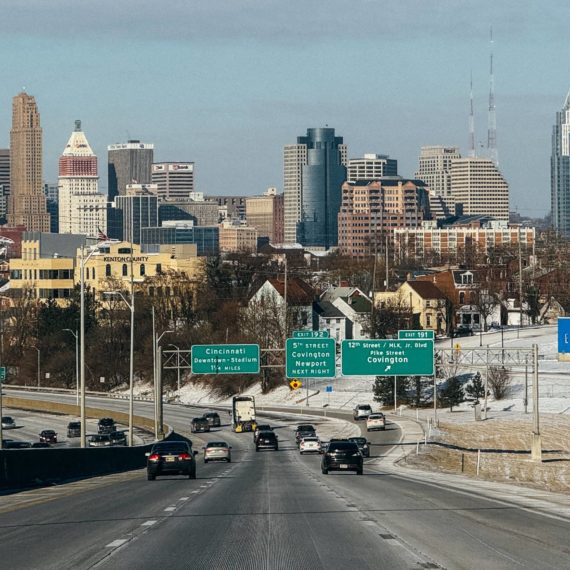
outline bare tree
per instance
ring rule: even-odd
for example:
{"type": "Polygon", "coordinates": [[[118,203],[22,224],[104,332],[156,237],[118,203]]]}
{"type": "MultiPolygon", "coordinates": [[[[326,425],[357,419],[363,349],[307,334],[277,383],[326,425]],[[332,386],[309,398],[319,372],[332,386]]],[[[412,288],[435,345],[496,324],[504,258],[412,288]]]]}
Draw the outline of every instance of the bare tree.
{"type": "Polygon", "coordinates": [[[497,400],[502,400],[508,395],[511,384],[511,377],[508,370],[502,366],[490,366],[488,373],[488,385],[496,401],[497,400]]]}
{"type": "Polygon", "coordinates": [[[483,289],[475,292],[473,303],[480,315],[481,321],[480,326],[482,326],[484,331],[487,331],[488,327],[488,319],[494,312],[499,305],[499,301],[495,294],[486,289],[483,289]]]}

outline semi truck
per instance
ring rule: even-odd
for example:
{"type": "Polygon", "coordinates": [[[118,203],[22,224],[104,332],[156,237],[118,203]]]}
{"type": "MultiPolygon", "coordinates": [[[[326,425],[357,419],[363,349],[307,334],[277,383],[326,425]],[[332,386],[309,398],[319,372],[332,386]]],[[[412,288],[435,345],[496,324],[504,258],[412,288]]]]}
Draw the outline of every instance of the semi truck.
{"type": "Polygon", "coordinates": [[[232,402],[232,425],[233,431],[237,433],[254,431],[256,427],[256,419],[255,400],[253,396],[234,396],[232,402]]]}

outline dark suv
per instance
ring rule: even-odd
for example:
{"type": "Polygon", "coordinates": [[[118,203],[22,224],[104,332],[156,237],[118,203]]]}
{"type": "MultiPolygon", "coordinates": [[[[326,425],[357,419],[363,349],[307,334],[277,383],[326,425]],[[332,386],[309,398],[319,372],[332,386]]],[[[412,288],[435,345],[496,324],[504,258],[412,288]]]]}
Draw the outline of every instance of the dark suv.
{"type": "Polygon", "coordinates": [[[111,418],[101,418],[98,423],[98,434],[103,435],[113,433],[116,429],[114,420],[111,418]]]}
{"type": "Polygon", "coordinates": [[[221,426],[221,422],[219,414],[216,412],[208,412],[203,415],[203,416],[209,423],[211,427],[219,427],[221,426]]]}
{"type": "Polygon", "coordinates": [[[358,446],[355,442],[349,441],[344,441],[340,442],[331,442],[326,451],[322,456],[321,465],[322,473],[326,475],[330,470],[355,471],[359,475],[363,475],[363,457],[359,450],[358,446]]]}
{"type": "Polygon", "coordinates": [[[196,479],[196,463],[195,456],[199,452],[193,452],[190,444],[185,441],[165,441],[154,444],[147,456],[147,480],[154,480],[157,476],[179,474],[186,475],[191,479],[196,479]]]}
{"type": "Polygon", "coordinates": [[[278,439],[276,435],[273,431],[260,431],[256,443],[256,451],[259,451],[261,449],[272,449],[278,452],[278,439]]]}
{"type": "Polygon", "coordinates": [[[191,425],[191,433],[207,432],[211,431],[210,430],[210,423],[206,418],[202,417],[197,417],[192,420],[191,425]]]}
{"type": "Polygon", "coordinates": [[[68,438],[75,437],[80,437],[81,433],[81,423],[78,421],[72,421],[74,422],[69,422],[67,428],[67,436],[68,438]]]}
{"type": "Polygon", "coordinates": [[[456,337],[473,336],[473,329],[466,325],[460,325],[452,331],[452,337],[456,337]]]}
{"type": "Polygon", "coordinates": [[[295,440],[298,447],[301,440],[305,437],[316,437],[316,431],[313,425],[309,424],[302,424],[298,425],[295,433],[295,440]]]}
{"type": "Polygon", "coordinates": [[[121,431],[114,431],[109,434],[110,442],[111,440],[111,445],[116,446],[126,446],[127,444],[127,440],[125,432],[121,431]]]}

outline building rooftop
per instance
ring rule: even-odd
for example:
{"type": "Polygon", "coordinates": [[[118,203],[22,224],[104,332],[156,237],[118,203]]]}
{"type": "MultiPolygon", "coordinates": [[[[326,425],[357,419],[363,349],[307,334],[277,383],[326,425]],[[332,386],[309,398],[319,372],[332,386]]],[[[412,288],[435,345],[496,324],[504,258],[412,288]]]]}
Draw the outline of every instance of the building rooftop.
{"type": "Polygon", "coordinates": [[[445,295],[441,291],[439,288],[432,283],[428,281],[407,281],[408,285],[421,297],[424,299],[446,299],[445,295]]]}

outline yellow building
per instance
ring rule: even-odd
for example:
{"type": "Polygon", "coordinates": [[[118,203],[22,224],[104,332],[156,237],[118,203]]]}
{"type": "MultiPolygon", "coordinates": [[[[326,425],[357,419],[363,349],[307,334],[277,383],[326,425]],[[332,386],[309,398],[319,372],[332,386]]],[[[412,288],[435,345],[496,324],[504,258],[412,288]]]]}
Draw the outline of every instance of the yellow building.
{"type": "Polygon", "coordinates": [[[69,298],[74,287],[74,266],[75,260],[71,257],[61,257],[56,253],[52,253],[49,257],[41,255],[41,243],[39,239],[22,239],[22,257],[10,259],[10,289],[20,296],[24,290],[29,290],[34,297],[40,299],[64,299],[69,298]]]}
{"type": "MultiPolygon", "coordinates": [[[[127,242],[105,242],[97,246],[87,246],[85,256],[91,255],[85,264],[85,284],[97,293],[111,289],[129,289],[131,281],[131,268],[134,282],[137,286],[160,275],[168,279],[169,275],[175,273],[197,282],[202,278],[204,259],[197,257],[196,244],[163,245],[158,253],[143,253],[139,245],[133,244],[131,254],[131,244],[127,242]]],[[[16,291],[29,290],[35,298],[44,300],[55,299],[60,303],[71,296],[74,286],[80,284],[80,267],[81,249],[77,246],[85,240],[84,236],[74,236],[75,242],[69,239],[73,236],[68,235],[33,233],[31,239],[23,239],[22,244],[22,258],[14,258],[10,260],[10,289],[16,291]],[[68,253],[72,243],[74,255],[68,253]]]]}
{"type": "MultiPolygon", "coordinates": [[[[140,245],[132,244],[132,255],[130,242],[119,242],[115,243],[106,243],[97,250],[88,260],[85,264],[85,283],[98,293],[113,288],[129,289],[131,281],[131,267],[135,284],[139,284],[150,278],[174,272],[185,275],[191,280],[198,280],[202,277],[203,259],[197,256],[197,249],[195,244],[172,245],[162,245],[160,253],[142,253],[140,245]]],[[[80,276],[79,249],[77,262],[75,268],[75,282],[80,283],[80,276]]]]}
{"type": "Polygon", "coordinates": [[[411,325],[426,330],[432,330],[437,334],[442,334],[446,331],[447,300],[444,294],[432,283],[425,281],[406,281],[394,292],[378,292],[374,294],[375,305],[379,310],[388,309],[403,311],[410,311],[413,316],[411,325]]]}

